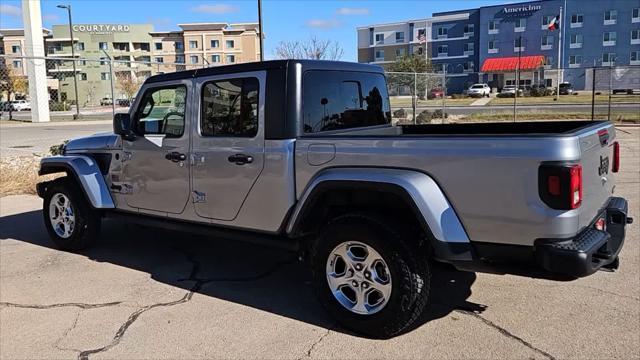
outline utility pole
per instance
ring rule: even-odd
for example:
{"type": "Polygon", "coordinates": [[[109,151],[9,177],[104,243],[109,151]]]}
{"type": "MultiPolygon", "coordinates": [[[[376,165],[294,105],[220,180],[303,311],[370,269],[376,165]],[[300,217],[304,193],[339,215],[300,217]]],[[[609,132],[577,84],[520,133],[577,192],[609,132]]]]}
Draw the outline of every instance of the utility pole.
{"type": "Polygon", "coordinates": [[[115,101],[114,82],[113,75],[112,60],[105,50],[102,50],[102,51],[109,61],[109,72],[110,84],[111,92],[112,112],[113,116],[115,116],[115,101]]]}
{"type": "Polygon", "coordinates": [[[74,115],[74,119],[78,119],[80,117],[79,108],[79,99],[77,79],[78,74],[77,74],[75,54],[75,45],[74,40],[72,20],[71,9],[71,5],[57,5],[57,7],[63,9],[67,9],[68,14],[69,28],[71,48],[73,69],[74,77],[74,85],[76,105],[76,114],[74,115]]]}
{"type": "Polygon", "coordinates": [[[520,35],[518,38],[518,59],[516,68],[515,79],[516,84],[514,96],[513,111],[513,115],[514,123],[516,122],[517,114],[517,99],[519,90],[520,82],[520,67],[522,48],[522,38],[520,35]]]}
{"type": "Polygon", "coordinates": [[[446,123],[445,122],[446,110],[446,98],[447,94],[446,87],[446,69],[446,64],[443,64],[443,68],[442,89],[442,124],[446,123]]]}
{"type": "Polygon", "coordinates": [[[263,36],[262,15],[262,0],[258,0],[258,15],[259,31],[259,35],[260,55],[260,61],[264,61],[264,57],[263,36]]]}

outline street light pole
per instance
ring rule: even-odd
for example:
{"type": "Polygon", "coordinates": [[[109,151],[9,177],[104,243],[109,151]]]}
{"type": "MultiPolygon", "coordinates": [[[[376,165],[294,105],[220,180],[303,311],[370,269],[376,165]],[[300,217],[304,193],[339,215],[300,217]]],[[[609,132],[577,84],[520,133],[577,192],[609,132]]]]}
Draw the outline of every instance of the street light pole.
{"type": "Polygon", "coordinates": [[[264,55],[263,40],[263,36],[262,15],[262,1],[258,0],[258,15],[259,31],[259,35],[260,55],[260,61],[264,61],[264,55]]]}
{"type": "Polygon", "coordinates": [[[113,68],[112,59],[104,49],[102,51],[109,61],[109,71],[110,85],[111,93],[112,111],[112,115],[115,116],[115,99],[113,73],[113,68]]]}
{"type": "Polygon", "coordinates": [[[77,78],[77,73],[75,55],[75,48],[73,30],[71,10],[71,5],[57,5],[57,7],[63,9],[67,9],[68,14],[71,49],[73,69],[74,79],[74,85],[76,105],[76,113],[73,119],[77,119],[80,117],[79,108],[79,100],[77,78]]]}

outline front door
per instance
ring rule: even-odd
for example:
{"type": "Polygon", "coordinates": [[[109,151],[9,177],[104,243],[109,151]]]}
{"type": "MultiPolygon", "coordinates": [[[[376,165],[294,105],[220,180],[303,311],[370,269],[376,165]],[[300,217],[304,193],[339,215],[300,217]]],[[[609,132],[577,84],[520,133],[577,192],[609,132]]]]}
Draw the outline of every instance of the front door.
{"type": "Polygon", "coordinates": [[[131,113],[133,127],[136,137],[131,141],[122,140],[125,154],[123,174],[125,183],[130,189],[126,199],[128,205],[135,208],[175,214],[182,213],[189,198],[189,167],[188,156],[189,134],[188,127],[189,109],[187,105],[191,86],[190,80],[154,85],[141,89],[142,96],[135,111],[131,113]]]}
{"type": "Polygon", "coordinates": [[[252,187],[261,173],[264,163],[264,72],[252,72],[225,76],[218,76],[199,79],[196,89],[200,102],[198,124],[193,126],[192,147],[193,164],[192,181],[193,197],[196,213],[202,217],[230,221],[235,219],[252,187]]]}

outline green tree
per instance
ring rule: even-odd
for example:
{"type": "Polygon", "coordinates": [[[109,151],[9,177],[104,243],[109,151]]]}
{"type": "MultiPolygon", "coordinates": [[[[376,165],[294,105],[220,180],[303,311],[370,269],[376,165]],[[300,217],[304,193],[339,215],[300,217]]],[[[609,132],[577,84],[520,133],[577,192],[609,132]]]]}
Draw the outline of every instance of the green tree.
{"type": "Polygon", "coordinates": [[[436,86],[442,81],[438,76],[434,76],[431,62],[423,56],[413,55],[405,55],[397,58],[388,68],[388,81],[390,86],[401,87],[408,89],[412,97],[413,118],[416,119],[417,96],[427,96],[427,90],[436,86]]]}

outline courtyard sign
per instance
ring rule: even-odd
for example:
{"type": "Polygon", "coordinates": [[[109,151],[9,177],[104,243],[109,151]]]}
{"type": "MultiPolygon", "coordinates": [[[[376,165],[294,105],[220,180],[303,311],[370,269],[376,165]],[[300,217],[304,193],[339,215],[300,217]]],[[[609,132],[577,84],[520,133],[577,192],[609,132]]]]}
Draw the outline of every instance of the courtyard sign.
{"type": "Polygon", "coordinates": [[[517,14],[525,12],[530,12],[537,11],[541,9],[541,5],[532,5],[528,4],[530,5],[524,5],[516,7],[512,7],[512,8],[505,7],[503,11],[507,14],[517,14]]]}
{"type": "Polygon", "coordinates": [[[100,33],[104,33],[125,32],[130,32],[130,25],[112,24],[89,24],[87,25],[74,25],[72,30],[77,32],[100,33]]]}

